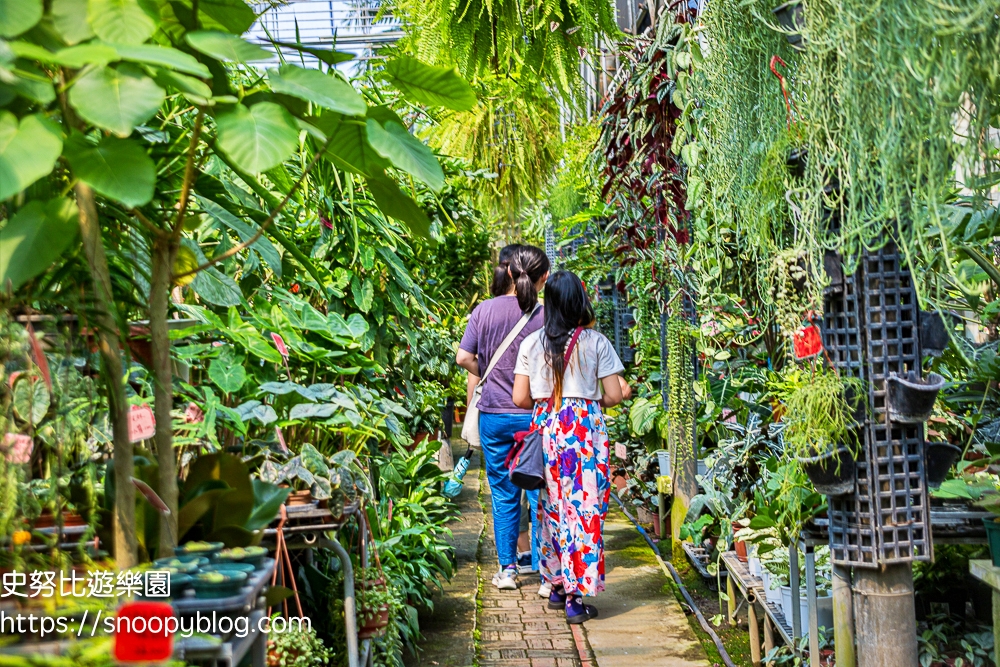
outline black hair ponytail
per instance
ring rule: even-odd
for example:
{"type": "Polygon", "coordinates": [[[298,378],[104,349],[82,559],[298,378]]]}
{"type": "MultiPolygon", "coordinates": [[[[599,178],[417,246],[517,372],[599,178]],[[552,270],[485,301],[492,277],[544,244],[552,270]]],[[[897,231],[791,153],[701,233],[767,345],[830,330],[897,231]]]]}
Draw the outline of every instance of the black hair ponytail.
{"type": "Polygon", "coordinates": [[[514,253],[509,268],[511,277],[513,278],[519,307],[524,314],[532,311],[538,302],[538,294],[535,284],[548,272],[550,265],[548,258],[542,250],[534,246],[522,245],[514,253]]]}
{"type": "Polygon", "coordinates": [[[496,297],[503,296],[509,293],[513,283],[509,271],[510,262],[515,253],[521,246],[520,244],[510,244],[502,248],[498,256],[498,264],[495,269],[490,289],[491,296],[496,297]]]}
{"type": "Polygon", "coordinates": [[[552,370],[555,406],[558,411],[562,396],[563,378],[565,370],[565,349],[576,327],[586,327],[592,325],[596,319],[594,311],[582,282],[577,275],[569,271],[558,271],[549,277],[544,287],[545,305],[542,344],[546,362],[552,370]]]}

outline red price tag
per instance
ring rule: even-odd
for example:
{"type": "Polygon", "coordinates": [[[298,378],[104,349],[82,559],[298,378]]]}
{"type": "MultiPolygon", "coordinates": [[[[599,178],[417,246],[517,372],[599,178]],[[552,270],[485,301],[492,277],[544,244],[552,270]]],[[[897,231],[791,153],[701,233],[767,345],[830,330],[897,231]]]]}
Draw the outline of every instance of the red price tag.
{"type": "Polygon", "coordinates": [[[167,602],[128,602],[119,609],[116,619],[114,653],[116,660],[123,662],[156,662],[168,660],[173,654],[173,635],[177,628],[177,624],[172,607],[167,602]]]}
{"type": "Polygon", "coordinates": [[[155,419],[151,408],[147,405],[133,405],[130,410],[128,420],[128,427],[130,442],[134,443],[152,438],[155,433],[155,419]]]}
{"type": "Polygon", "coordinates": [[[616,457],[622,460],[627,460],[627,448],[625,444],[621,443],[615,443],[615,453],[616,457]]]}
{"type": "Polygon", "coordinates": [[[795,357],[800,360],[818,355],[823,349],[820,330],[816,325],[809,325],[796,332],[793,337],[793,342],[795,357]]]}
{"type": "Polygon", "coordinates": [[[271,336],[277,349],[286,362],[286,364],[289,354],[288,350],[283,339],[279,334],[275,333],[271,333],[271,336]]]}
{"type": "Polygon", "coordinates": [[[31,455],[33,451],[33,441],[30,436],[23,434],[13,434],[9,433],[4,436],[3,444],[5,452],[5,457],[8,463],[19,465],[29,463],[31,455]]]}

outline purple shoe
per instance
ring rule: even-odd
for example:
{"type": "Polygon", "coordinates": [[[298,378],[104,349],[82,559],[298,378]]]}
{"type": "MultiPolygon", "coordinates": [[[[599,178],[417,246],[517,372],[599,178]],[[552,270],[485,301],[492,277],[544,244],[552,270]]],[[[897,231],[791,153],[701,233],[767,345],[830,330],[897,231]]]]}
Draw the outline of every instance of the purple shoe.
{"type": "Polygon", "coordinates": [[[561,585],[553,587],[548,599],[547,608],[554,610],[563,609],[566,605],[567,596],[562,586],[561,585]]]}
{"type": "Polygon", "coordinates": [[[583,604],[581,596],[571,596],[566,598],[565,609],[568,623],[573,624],[580,624],[590,619],[598,617],[598,611],[595,606],[583,604]]]}

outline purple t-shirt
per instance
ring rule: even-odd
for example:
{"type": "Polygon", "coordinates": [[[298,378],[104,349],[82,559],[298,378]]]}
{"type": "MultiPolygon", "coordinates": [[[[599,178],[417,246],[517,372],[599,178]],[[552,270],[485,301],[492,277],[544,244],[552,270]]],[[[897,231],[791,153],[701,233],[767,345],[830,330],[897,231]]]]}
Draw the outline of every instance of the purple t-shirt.
{"type": "MultiPolygon", "coordinates": [[[[484,373],[494,353],[523,315],[518,305],[516,296],[502,296],[485,301],[475,308],[471,315],[460,344],[460,348],[478,357],[480,372],[484,373]]],[[[515,365],[520,344],[526,336],[543,326],[543,308],[539,308],[508,348],[487,377],[478,407],[483,413],[528,413],[531,411],[515,407],[512,398],[515,365]]]]}

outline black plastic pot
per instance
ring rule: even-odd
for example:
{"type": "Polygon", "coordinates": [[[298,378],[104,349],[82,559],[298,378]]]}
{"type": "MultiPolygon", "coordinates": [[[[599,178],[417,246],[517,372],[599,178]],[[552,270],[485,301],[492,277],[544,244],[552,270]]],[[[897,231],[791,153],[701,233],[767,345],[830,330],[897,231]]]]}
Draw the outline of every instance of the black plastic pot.
{"type": "Polygon", "coordinates": [[[805,26],[804,7],[802,0],[791,0],[780,5],[773,10],[773,12],[782,28],[786,31],[785,34],[787,40],[792,47],[798,50],[804,50],[805,46],[801,33],[802,28],[805,26]]]}
{"type": "Polygon", "coordinates": [[[927,378],[921,378],[915,371],[911,371],[902,377],[892,373],[886,381],[887,389],[887,408],[889,421],[900,424],[919,424],[925,422],[930,416],[937,396],[945,381],[943,377],[935,373],[930,373],[927,378]]]}
{"type": "Polygon", "coordinates": [[[931,489],[939,488],[962,451],[960,447],[946,442],[926,442],[925,447],[925,466],[927,486],[931,489]]]}
{"type": "Polygon", "coordinates": [[[919,338],[922,353],[937,357],[941,355],[948,344],[950,339],[947,331],[945,318],[937,311],[926,312],[921,310],[919,325],[919,338]]]}
{"type": "Polygon", "coordinates": [[[824,253],[824,269],[826,274],[830,281],[829,288],[839,291],[843,289],[844,280],[843,259],[840,253],[833,250],[826,250],[824,253]]]}
{"type": "Polygon", "coordinates": [[[848,447],[842,447],[837,450],[813,457],[797,459],[818,493],[830,496],[837,496],[846,494],[854,490],[855,484],[855,460],[848,447]]]}
{"type": "Polygon", "coordinates": [[[452,436],[454,418],[455,398],[448,398],[442,414],[443,430],[447,438],[451,438],[452,436]]]}
{"type": "Polygon", "coordinates": [[[808,148],[802,147],[797,147],[791,149],[786,160],[786,164],[792,177],[799,179],[803,177],[805,173],[806,162],[808,155],[808,148]]]}

